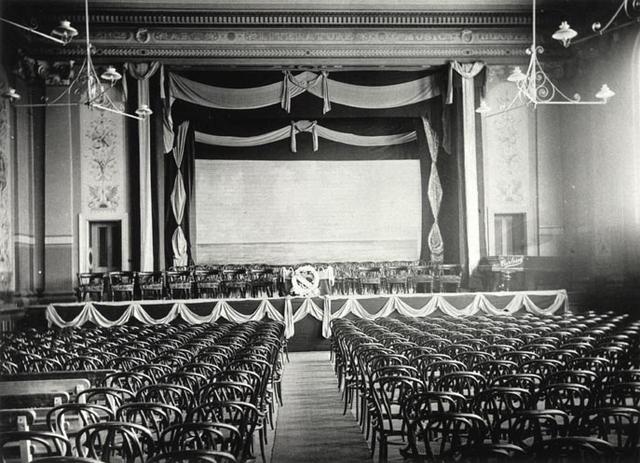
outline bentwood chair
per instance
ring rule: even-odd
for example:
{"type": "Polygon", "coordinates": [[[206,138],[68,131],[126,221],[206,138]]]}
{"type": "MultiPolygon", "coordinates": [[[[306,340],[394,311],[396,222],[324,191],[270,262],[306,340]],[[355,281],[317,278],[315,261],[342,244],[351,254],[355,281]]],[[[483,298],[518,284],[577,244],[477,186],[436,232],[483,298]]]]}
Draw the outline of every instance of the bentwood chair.
{"type": "Polygon", "coordinates": [[[157,455],[147,460],[146,463],[236,463],[237,461],[234,456],[228,453],[209,450],[179,450],[181,451],[162,453],[157,455]]]}
{"type": "Polygon", "coordinates": [[[0,462],[5,463],[12,461],[29,461],[34,457],[47,457],[71,455],[71,444],[67,438],[54,432],[28,430],[30,431],[9,431],[0,433],[0,462]],[[23,445],[27,443],[28,441],[29,445],[23,445]],[[26,451],[26,454],[21,452],[26,451]]]}
{"type": "Polygon", "coordinates": [[[104,463],[99,460],[91,458],[84,457],[70,456],[54,456],[50,457],[38,458],[33,461],[32,459],[33,463],[104,463]]]}
{"type": "Polygon", "coordinates": [[[155,444],[152,433],[143,426],[131,423],[109,421],[91,424],[79,430],[76,436],[76,450],[79,456],[99,459],[103,462],[108,463],[125,461],[129,463],[143,463],[155,450],[155,444]]]}
{"type": "Polygon", "coordinates": [[[166,452],[186,450],[211,450],[227,452],[235,454],[239,451],[240,443],[240,433],[237,428],[229,424],[216,422],[185,422],[168,427],[163,430],[158,441],[158,446],[160,451],[166,452]]]}
{"type": "Polygon", "coordinates": [[[606,463],[614,461],[615,451],[612,445],[607,441],[593,437],[574,436],[570,437],[561,437],[544,440],[534,449],[535,457],[536,461],[545,461],[549,463],[582,462],[580,463],[606,463]]]}
{"type": "Polygon", "coordinates": [[[612,444],[618,455],[630,461],[640,461],[640,409],[628,407],[608,407],[585,410],[576,416],[570,426],[570,436],[591,436],[605,440],[612,444]]]}

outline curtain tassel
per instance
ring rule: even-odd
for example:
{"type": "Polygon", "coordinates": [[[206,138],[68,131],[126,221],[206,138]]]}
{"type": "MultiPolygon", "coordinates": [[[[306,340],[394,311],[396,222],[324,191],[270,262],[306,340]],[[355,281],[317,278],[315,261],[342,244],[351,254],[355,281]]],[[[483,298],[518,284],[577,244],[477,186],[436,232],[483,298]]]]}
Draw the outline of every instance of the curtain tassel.
{"type": "Polygon", "coordinates": [[[328,71],[322,71],[322,84],[323,106],[323,114],[325,114],[331,110],[331,104],[329,92],[328,77],[328,71]]]}
{"type": "Polygon", "coordinates": [[[291,76],[289,71],[283,71],[284,76],[282,89],[281,102],[281,107],[288,113],[290,113],[291,98],[290,91],[289,80],[291,76]]]}

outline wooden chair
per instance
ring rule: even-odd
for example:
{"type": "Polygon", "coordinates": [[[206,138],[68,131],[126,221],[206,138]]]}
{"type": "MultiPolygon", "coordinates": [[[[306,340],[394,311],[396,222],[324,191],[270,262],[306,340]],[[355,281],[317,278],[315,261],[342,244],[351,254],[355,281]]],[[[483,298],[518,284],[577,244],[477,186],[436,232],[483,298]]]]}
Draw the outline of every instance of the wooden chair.
{"type": "Polygon", "coordinates": [[[87,296],[92,301],[101,301],[104,293],[104,278],[102,273],[87,272],[87,273],[77,273],[78,284],[77,293],[78,297],[77,298],[79,302],[83,302],[87,300],[87,296]]]}
{"type": "Polygon", "coordinates": [[[221,279],[219,269],[196,269],[194,272],[194,278],[197,297],[202,298],[215,298],[219,297],[221,290],[221,279]]]}
{"type": "Polygon", "coordinates": [[[161,272],[138,272],[137,276],[141,299],[159,300],[163,298],[164,292],[164,274],[161,272]]]}
{"type": "Polygon", "coordinates": [[[168,295],[170,299],[189,299],[192,297],[193,283],[193,277],[191,272],[187,270],[175,271],[171,270],[166,272],[165,279],[168,295]]]}
{"type": "Polygon", "coordinates": [[[252,297],[259,297],[264,294],[268,297],[272,297],[275,289],[275,281],[273,271],[270,267],[262,266],[263,267],[251,269],[250,274],[250,293],[252,297]]]}
{"type": "Polygon", "coordinates": [[[246,297],[247,289],[247,270],[243,267],[230,267],[223,269],[223,285],[225,297],[246,297]]]}
{"type": "Polygon", "coordinates": [[[435,288],[435,275],[432,266],[421,265],[419,266],[413,266],[411,269],[411,273],[410,282],[414,292],[417,293],[432,293],[435,288]]]}
{"type": "Polygon", "coordinates": [[[358,274],[358,285],[360,294],[379,294],[382,289],[382,284],[381,271],[380,267],[372,266],[368,266],[364,267],[359,267],[357,272],[358,274]]]}
{"type": "Polygon", "coordinates": [[[401,294],[409,292],[409,271],[408,266],[404,265],[394,266],[385,268],[386,274],[385,281],[386,291],[391,294],[395,294],[399,293],[401,294]]]}
{"type": "Polygon", "coordinates": [[[13,460],[17,457],[22,462],[30,462],[35,457],[40,457],[63,456],[71,454],[71,446],[68,439],[58,434],[47,431],[10,431],[0,434],[0,455],[3,462],[13,460]]]}
{"type": "Polygon", "coordinates": [[[127,272],[117,271],[108,273],[109,289],[110,296],[112,301],[123,300],[133,300],[134,294],[134,289],[135,277],[133,272],[127,272]]]}
{"type": "Polygon", "coordinates": [[[437,266],[437,273],[436,280],[438,284],[438,292],[459,292],[461,287],[462,279],[462,269],[460,265],[454,264],[442,264],[437,266]]]}

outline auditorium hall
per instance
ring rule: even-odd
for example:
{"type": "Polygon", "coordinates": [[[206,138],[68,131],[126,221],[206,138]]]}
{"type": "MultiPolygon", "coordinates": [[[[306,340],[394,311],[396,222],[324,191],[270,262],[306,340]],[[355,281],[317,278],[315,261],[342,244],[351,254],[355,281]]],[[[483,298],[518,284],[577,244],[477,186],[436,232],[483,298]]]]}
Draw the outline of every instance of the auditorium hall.
{"type": "Polygon", "coordinates": [[[362,463],[640,462],[640,0],[0,0],[0,463],[362,463]]]}

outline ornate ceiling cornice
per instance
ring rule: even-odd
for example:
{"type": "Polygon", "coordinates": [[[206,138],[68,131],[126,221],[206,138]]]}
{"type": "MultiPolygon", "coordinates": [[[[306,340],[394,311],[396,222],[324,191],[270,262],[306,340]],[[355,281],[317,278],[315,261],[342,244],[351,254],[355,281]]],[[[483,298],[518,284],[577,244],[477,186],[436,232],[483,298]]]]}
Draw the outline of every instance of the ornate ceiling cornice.
{"type": "MultiPolygon", "coordinates": [[[[278,11],[156,11],[94,8],[90,13],[91,39],[97,61],[149,60],[154,59],[185,65],[217,65],[227,63],[249,66],[258,60],[263,64],[310,64],[361,65],[369,60],[376,66],[384,65],[386,61],[409,66],[438,65],[452,59],[499,60],[523,57],[530,42],[530,13],[521,11],[473,12],[456,10],[451,12],[417,11],[278,11]]],[[[84,52],[82,33],[67,47],[55,46],[33,37],[24,37],[28,41],[20,46],[28,55],[38,59],[51,60],[82,59],[84,52]]],[[[53,23],[62,18],[68,18],[76,25],[84,23],[84,15],[77,9],[56,9],[48,5],[40,9],[15,12],[23,17],[25,23],[38,23],[46,30],[45,23],[53,23]]]]}
{"type": "MultiPolygon", "coordinates": [[[[175,12],[128,12],[100,12],[90,13],[90,22],[95,25],[125,25],[148,26],[251,27],[411,27],[510,27],[527,26],[531,24],[531,14],[526,12],[369,12],[352,11],[338,12],[217,12],[210,13],[194,12],[179,13],[175,12]]],[[[84,21],[84,15],[80,13],[64,16],[77,23],[84,21]]]]}
{"type": "MultiPolygon", "coordinates": [[[[464,58],[485,59],[525,56],[525,50],[530,42],[530,33],[524,30],[488,29],[476,31],[469,29],[359,29],[355,30],[335,29],[279,29],[259,28],[240,30],[232,28],[183,29],[157,28],[145,28],[136,30],[101,30],[92,34],[96,60],[119,59],[156,59],[198,63],[202,59],[261,59],[277,61],[281,59],[299,59],[303,65],[307,61],[336,58],[342,64],[348,64],[350,59],[394,59],[415,61],[407,64],[422,64],[424,59],[430,59],[432,64],[439,64],[447,60],[464,58]]],[[[66,47],[36,47],[31,51],[34,56],[58,59],[75,59],[83,57],[85,51],[81,44],[72,44],[66,47]]]]}

